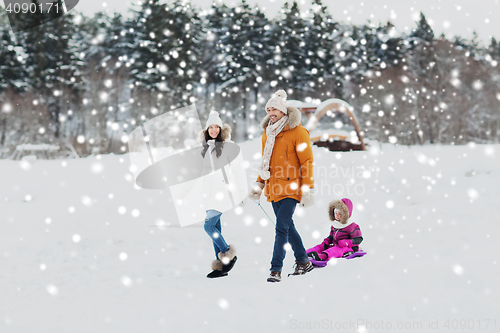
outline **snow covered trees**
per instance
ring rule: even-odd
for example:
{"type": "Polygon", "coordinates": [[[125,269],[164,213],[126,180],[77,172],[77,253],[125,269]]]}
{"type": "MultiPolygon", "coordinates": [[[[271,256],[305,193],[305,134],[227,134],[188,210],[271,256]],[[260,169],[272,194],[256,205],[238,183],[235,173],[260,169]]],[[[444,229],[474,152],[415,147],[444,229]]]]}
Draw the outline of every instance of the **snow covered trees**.
{"type": "Polygon", "coordinates": [[[241,4],[228,12],[225,18],[225,27],[215,33],[219,36],[216,46],[220,59],[216,64],[217,70],[215,74],[220,84],[217,90],[231,106],[233,115],[241,116],[245,127],[250,124],[246,124],[249,109],[256,110],[247,104],[255,101],[259,94],[264,69],[267,61],[271,56],[269,45],[269,22],[265,16],[258,7],[252,8],[243,0],[241,4]]]}
{"type": "Polygon", "coordinates": [[[14,104],[18,103],[20,93],[26,89],[26,80],[27,74],[22,64],[23,60],[21,55],[22,49],[21,45],[16,41],[13,34],[8,26],[8,20],[5,11],[0,7],[0,146],[3,146],[13,133],[7,133],[12,131],[12,123],[8,120],[16,121],[14,114],[13,116],[14,104]]]}
{"type": "MultiPolygon", "coordinates": [[[[0,143],[7,146],[7,154],[12,153],[12,142],[27,143],[41,141],[45,143],[64,141],[61,130],[61,113],[74,105],[78,98],[79,62],[76,56],[74,41],[75,26],[72,21],[73,15],[69,14],[34,28],[24,31],[19,31],[14,35],[2,14],[2,21],[6,23],[0,28],[2,40],[0,47],[1,61],[5,66],[1,66],[1,76],[6,83],[1,85],[8,90],[4,93],[0,93],[4,98],[3,105],[4,111],[1,121],[3,128],[0,143]]],[[[38,17],[34,15],[26,17],[22,24],[30,24],[27,20],[33,20],[36,24],[38,17]]]]}
{"type": "Polygon", "coordinates": [[[339,35],[339,24],[335,22],[329,13],[327,7],[323,5],[322,0],[314,0],[309,18],[307,29],[305,36],[306,63],[307,73],[311,80],[309,84],[308,90],[318,97],[325,99],[329,97],[342,97],[342,81],[341,76],[336,65],[339,57],[336,47],[336,40],[339,35]]]}
{"type": "Polygon", "coordinates": [[[314,85],[307,73],[307,61],[308,53],[306,47],[306,33],[308,29],[308,25],[306,20],[301,14],[297,2],[294,1],[291,5],[285,2],[282,13],[282,18],[274,22],[269,43],[273,51],[273,57],[268,63],[266,70],[266,79],[270,81],[271,88],[281,87],[290,88],[287,93],[295,99],[300,99],[304,98],[314,85]]]}
{"type": "Polygon", "coordinates": [[[311,102],[336,97],[343,99],[355,107],[366,137],[401,144],[495,142],[500,141],[500,70],[500,44],[494,38],[488,47],[482,47],[477,35],[473,39],[437,37],[423,13],[411,34],[400,33],[390,22],[384,25],[353,25],[335,21],[321,0],[314,0],[310,11],[302,11],[297,2],[286,3],[280,15],[271,20],[257,7],[252,7],[244,0],[230,7],[216,1],[208,11],[202,11],[181,0],[149,0],[138,3],[126,16],[98,13],[92,18],[72,13],[16,35],[8,27],[5,12],[0,12],[0,141],[3,156],[9,156],[17,143],[71,143],[81,155],[99,152],[122,152],[126,150],[126,133],[142,122],[173,109],[195,103],[202,117],[213,109],[220,111],[224,121],[233,122],[237,128],[234,140],[244,140],[258,134],[258,126],[267,97],[279,88],[287,89],[289,98],[311,102]]]}
{"type": "Polygon", "coordinates": [[[200,80],[199,68],[201,51],[200,42],[202,28],[200,18],[190,5],[177,0],[170,4],[161,3],[157,0],[152,0],[142,4],[129,24],[135,22],[133,43],[131,47],[133,51],[132,77],[134,81],[133,96],[146,96],[147,106],[137,104],[139,108],[153,115],[195,102],[194,93],[194,84],[200,80]]]}

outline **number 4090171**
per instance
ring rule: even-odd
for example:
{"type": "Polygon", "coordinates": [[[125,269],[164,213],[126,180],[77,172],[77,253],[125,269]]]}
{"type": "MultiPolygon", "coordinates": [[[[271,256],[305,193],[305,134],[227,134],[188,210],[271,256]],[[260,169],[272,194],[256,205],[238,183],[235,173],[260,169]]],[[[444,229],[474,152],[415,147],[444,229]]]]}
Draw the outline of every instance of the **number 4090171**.
{"type": "MultiPolygon", "coordinates": [[[[41,13],[45,12],[44,11],[41,3],[40,4],[32,3],[23,3],[21,4],[17,3],[11,4],[13,3],[9,3],[7,7],[5,8],[6,12],[10,14],[13,13],[22,13],[27,14],[25,13],[30,13],[34,14],[38,12],[41,13]]],[[[45,3],[45,4],[47,8],[46,13],[50,13],[52,11],[50,10],[57,12],[55,13],[59,13],[59,5],[57,2],[56,4],[52,3],[45,3]]]]}
{"type": "Polygon", "coordinates": [[[496,320],[487,319],[481,320],[472,320],[474,319],[466,320],[462,319],[462,320],[448,320],[444,324],[444,328],[449,329],[486,329],[496,329],[497,325],[496,324],[496,320]]]}

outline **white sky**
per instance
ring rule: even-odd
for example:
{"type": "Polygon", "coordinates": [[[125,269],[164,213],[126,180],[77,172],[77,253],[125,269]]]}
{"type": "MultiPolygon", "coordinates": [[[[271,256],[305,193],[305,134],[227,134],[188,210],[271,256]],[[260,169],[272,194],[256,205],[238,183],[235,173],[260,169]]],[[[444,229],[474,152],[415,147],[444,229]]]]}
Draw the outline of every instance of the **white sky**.
{"type": "MultiPolygon", "coordinates": [[[[490,38],[495,37],[500,40],[500,20],[496,17],[500,11],[499,0],[421,0],[417,1],[393,0],[356,0],[352,1],[324,0],[323,2],[329,9],[335,20],[360,24],[365,23],[369,20],[376,25],[380,22],[384,23],[391,20],[399,31],[409,30],[414,27],[420,11],[424,13],[433,27],[436,36],[444,33],[448,36],[459,35],[465,38],[472,38],[472,31],[476,31],[485,44],[489,44],[490,38]]],[[[126,14],[132,3],[137,3],[137,0],[81,0],[75,9],[91,16],[95,12],[104,10],[111,11],[117,11],[126,14]]],[[[259,4],[260,8],[265,7],[265,13],[270,18],[275,18],[286,0],[246,0],[249,5],[259,4]]],[[[209,0],[191,0],[192,4],[203,9],[208,9],[213,1],[209,0]]],[[[312,1],[297,0],[303,9],[307,9],[312,1]]],[[[240,3],[240,0],[223,0],[229,6],[240,3]]]]}

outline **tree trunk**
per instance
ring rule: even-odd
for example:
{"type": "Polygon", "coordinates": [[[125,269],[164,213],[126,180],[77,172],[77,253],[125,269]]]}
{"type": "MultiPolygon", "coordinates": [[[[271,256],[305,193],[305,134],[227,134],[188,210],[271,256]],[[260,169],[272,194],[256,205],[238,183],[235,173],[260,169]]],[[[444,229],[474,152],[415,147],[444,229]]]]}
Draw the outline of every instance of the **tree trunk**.
{"type": "Polygon", "coordinates": [[[5,140],[6,134],[5,136],[6,130],[6,124],[7,118],[4,116],[2,120],[2,131],[0,139],[0,145],[4,146],[5,140]]]}

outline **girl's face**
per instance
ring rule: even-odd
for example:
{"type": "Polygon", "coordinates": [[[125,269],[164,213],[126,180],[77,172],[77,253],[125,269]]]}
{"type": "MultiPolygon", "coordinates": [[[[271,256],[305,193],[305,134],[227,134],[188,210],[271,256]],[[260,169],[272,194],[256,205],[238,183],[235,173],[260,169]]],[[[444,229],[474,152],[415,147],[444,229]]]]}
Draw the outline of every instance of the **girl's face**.
{"type": "Polygon", "coordinates": [[[218,125],[214,124],[208,127],[208,132],[211,138],[216,139],[218,135],[220,132],[220,127],[218,125]]]}
{"type": "Polygon", "coordinates": [[[271,122],[274,123],[279,120],[286,115],[285,114],[285,113],[273,107],[270,107],[266,109],[267,113],[270,117],[271,122]]]}
{"type": "Polygon", "coordinates": [[[336,211],[335,214],[335,218],[338,222],[339,220],[340,222],[342,215],[340,211],[336,211]]]}

